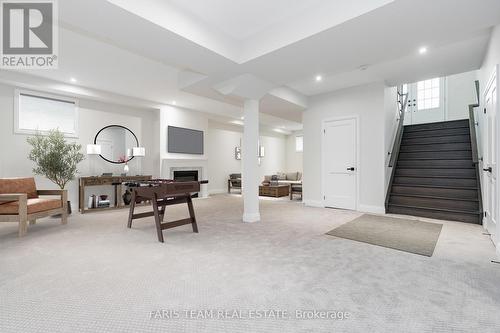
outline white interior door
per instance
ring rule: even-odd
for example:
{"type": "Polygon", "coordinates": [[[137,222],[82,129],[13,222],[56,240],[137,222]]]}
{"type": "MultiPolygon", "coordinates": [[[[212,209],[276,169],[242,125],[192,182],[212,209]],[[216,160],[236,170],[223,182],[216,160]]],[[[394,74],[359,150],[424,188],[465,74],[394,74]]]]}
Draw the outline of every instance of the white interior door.
{"type": "Polygon", "coordinates": [[[405,85],[408,93],[408,103],[407,112],[405,115],[405,125],[428,123],[445,121],[445,107],[444,92],[445,78],[435,78],[405,85]]]}
{"type": "Polygon", "coordinates": [[[324,135],[322,144],[323,156],[323,183],[324,203],[325,207],[330,207],[356,210],[357,194],[357,124],[356,119],[347,119],[345,120],[328,121],[324,123],[324,135]]]}
{"type": "Polygon", "coordinates": [[[486,227],[491,236],[492,240],[496,243],[497,235],[498,208],[497,169],[497,108],[498,106],[497,95],[498,97],[496,73],[487,88],[484,95],[486,118],[486,145],[484,149],[483,176],[484,192],[485,196],[484,201],[485,221],[486,227]]]}

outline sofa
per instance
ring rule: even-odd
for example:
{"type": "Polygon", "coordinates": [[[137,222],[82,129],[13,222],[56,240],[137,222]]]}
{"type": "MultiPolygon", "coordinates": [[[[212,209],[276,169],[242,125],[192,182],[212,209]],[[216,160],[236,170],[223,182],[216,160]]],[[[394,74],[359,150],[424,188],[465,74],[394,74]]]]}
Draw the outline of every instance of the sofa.
{"type": "Polygon", "coordinates": [[[287,173],[281,172],[277,172],[275,175],[270,175],[264,177],[264,181],[262,183],[263,185],[267,185],[271,184],[273,177],[274,176],[276,182],[281,185],[301,185],[302,183],[302,173],[300,172],[291,172],[287,173]]]}
{"type": "Polygon", "coordinates": [[[20,237],[26,235],[28,228],[28,224],[35,224],[37,219],[54,215],[60,214],[62,224],[67,224],[67,190],[37,190],[34,178],[29,178],[8,178],[0,179],[0,222],[16,222],[20,225],[18,233],[20,237]],[[56,200],[52,196],[60,196],[56,200]],[[50,196],[48,199],[41,196],[50,196]]]}

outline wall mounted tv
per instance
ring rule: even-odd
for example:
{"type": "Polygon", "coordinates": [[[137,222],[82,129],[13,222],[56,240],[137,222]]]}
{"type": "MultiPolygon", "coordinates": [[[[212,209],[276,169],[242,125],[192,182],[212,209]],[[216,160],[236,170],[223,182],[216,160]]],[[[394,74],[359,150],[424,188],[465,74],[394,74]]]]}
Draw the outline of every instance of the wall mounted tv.
{"type": "Polygon", "coordinates": [[[174,153],[191,154],[204,155],[204,146],[203,131],[177,127],[172,126],[168,126],[168,153],[174,153]]]}

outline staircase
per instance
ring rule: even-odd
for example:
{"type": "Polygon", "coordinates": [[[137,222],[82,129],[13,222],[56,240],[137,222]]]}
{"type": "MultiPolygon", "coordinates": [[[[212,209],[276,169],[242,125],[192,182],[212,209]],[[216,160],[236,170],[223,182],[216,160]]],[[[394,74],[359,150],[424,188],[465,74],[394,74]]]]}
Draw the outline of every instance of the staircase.
{"type": "Polygon", "coordinates": [[[482,216],[481,201],[478,174],[473,159],[469,119],[453,121],[404,126],[399,153],[393,175],[386,207],[388,213],[418,216],[439,219],[481,224],[482,216]]]}

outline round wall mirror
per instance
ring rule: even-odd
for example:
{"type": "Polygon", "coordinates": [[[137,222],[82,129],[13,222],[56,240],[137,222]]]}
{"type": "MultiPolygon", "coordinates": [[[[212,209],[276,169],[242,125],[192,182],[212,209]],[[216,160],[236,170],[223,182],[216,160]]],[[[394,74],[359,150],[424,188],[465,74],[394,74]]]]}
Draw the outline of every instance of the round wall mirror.
{"type": "Polygon", "coordinates": [[[117,125],[112,125],[102,128],[96,135],[93,143],[101,146],[101,152],[100,156],[105,160],[111,163],[120,164],[125,163],[133,159],[131,152],[132,148],[140,146],[138,140],[135,134],[129,129],[123,126],[117,125]]]}

